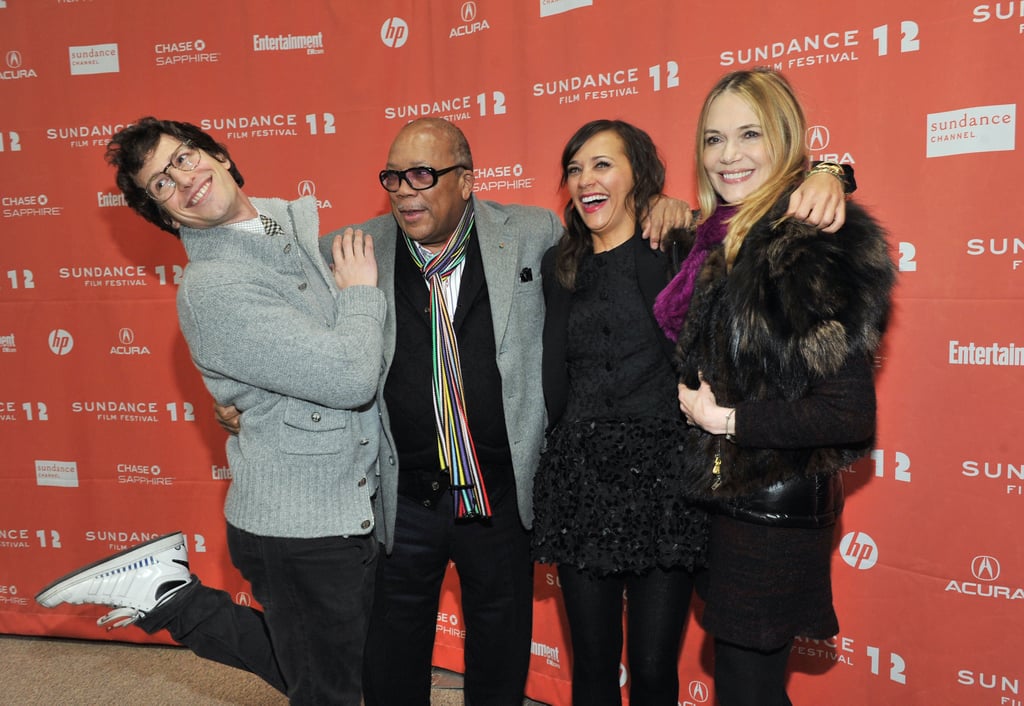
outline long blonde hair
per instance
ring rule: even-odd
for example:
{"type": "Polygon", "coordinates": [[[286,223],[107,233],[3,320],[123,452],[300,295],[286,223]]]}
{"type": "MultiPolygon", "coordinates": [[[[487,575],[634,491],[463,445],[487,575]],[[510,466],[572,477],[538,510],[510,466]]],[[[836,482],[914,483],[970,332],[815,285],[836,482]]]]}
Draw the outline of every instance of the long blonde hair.
{"type": "Polygon", "coordinates": [[[764,184],[744,199],[728,223],[724,245],[726,260],[730,269],[744,239],[752,226],[766,214],[785,192],[803,179],[807,166],[807,154],[804,146],[805,122],[803,111],[788,82],[779,73],[766,69],[754,69],[729,73],[720,79],[710,91],[704,102],[697,127],[696,150],[698,197],[703,220],[708,218],[719,204],[719,199],[703,165],[705,146],[705,131],[711,103],[723,93],[730,92],[742,99],[750,106],[763,130],[767,151],[772,161],[771,172],[764,184]]]}

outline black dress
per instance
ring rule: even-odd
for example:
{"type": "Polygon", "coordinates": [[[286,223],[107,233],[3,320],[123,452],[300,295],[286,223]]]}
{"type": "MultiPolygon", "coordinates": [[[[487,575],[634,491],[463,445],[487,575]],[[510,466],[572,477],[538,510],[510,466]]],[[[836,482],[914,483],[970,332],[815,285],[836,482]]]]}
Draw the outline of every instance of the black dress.
{"type": "Polygon", "coordinates": [[[679,486],[679,457],[684,424],[678,406],[675,374],[658,338],[661,334],[638,287],[633,248],[628,243],[606,252],[586,255],[580,265],[569,311],[567,354],[568,396],[565,412],[548,436],[534,484],[534,558],[541,562],[567,564],[599,576],[617,572],[641,573],[654,567],[691,569],[704,563],[708,531],[707,515],[683,499],[679,486]]]}

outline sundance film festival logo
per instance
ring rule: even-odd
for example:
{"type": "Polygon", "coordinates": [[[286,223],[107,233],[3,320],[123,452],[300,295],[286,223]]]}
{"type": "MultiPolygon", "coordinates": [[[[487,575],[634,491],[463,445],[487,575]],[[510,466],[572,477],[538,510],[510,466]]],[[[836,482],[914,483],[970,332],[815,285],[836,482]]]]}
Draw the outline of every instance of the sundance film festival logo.
{"type": "Polygon", "coordinates": [[[477,3],[471,0],[463,3],[460,9],[460,16],[462,24],[452,27],[449,34],[449,39],[458,37],[467,36],[483,30],[491,29],[486,19],[478,19],[477,3]]]}
{"type": "Polygon", "coordinates": [[[50,349],[55,355],[62,356],[69,354],[73,348],[74,344],[74,340],[71,334],[67,331],[63,329],[55,329],[50,332],[48,339],[48,344],[50,349]]]}
{"type": "Polygon", "coordinates": [[[978,555],[973,558],[971,564],[971,573],[974,580],[960,581],[950,580],[945,588],[945,592],[954,592],[967,596],[1000,600],[1024,600],[1024,588],[997,583],[1002,574],[1002,568],[998,559],[991,555],[978,555]]]}
{"type": "Polygon", "coordinates": [[[381,40],[385,46],[392,48],[401,48],[406,42],[410,33],[408,24],[402,18],[396,17],[386,19],[381,27],[380,34],[381,40]]]}
{"type": "Polygon", "coordinates": [[[118,344],[111,347],[110,351],[110,355],[150,355],[151,353],[147,346],[135,344],[135,333],[131,328],[123,327],[118,331],[118,344]]]}
{"type": "Polygon", "coordinates": [[[119,73],[119,49],[116,43],[69,47],[70,75],[86,75],[106,73],[119,73]]]}
{"type": "Polygon", "coordinates": [[[850,566],[859,570],[868,570],[875,566],[879,554],[875,540],[865,533],[856,531],[845,534],[840,545],[840,550],[843,560],[850,566]]]}
{"type": "Polygon", "coordinates": [[[15,80],[27,78],[37,78],[38,76],[33,69],[24,67],[24,63],[21,53],[16,50],[8,50],[5,55],[6,70],[0,71],[0,80],[15,80]]]}
{"type": "Polygon", "coordinates": [[[320,199],[316,198],[316,184],[311,180],[303,180],[298,183],[297,191],[300,198],[307,197],[313,198],[316,202],[318,209],[329,208],[333,207],[329,199],[320,199]]]}
{"type": "Polygon", "coordinates": [[[1000,151],[1013,151],[1015,147],[1016,117],[1016,104],[996,105],[971,107],[927,115],[927,158],[940,157],[961,154],[1000,151]]]}

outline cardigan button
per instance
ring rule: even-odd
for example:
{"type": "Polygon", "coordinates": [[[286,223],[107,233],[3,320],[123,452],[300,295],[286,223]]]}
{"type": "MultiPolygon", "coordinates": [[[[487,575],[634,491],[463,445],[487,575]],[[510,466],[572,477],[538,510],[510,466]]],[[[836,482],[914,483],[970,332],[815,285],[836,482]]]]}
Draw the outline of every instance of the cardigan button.
{"type": "Polygon", "coordinates": [[[357,487],[362,487],[366,486],[368,480],[364,477],[359,480],[357,484],[357,487]]]}
{"type": "Polygon", "coordinates": [[[368,520],[364,520],[361,524],[361,528],[363,529],[367,529],[371,526],[371,522],[368,520]]]}
{"type": "Polygon", "coordinates": [[[311,419],[314,423],[318,423],[320,422],[322,418],[320,413],[319,412],[315,412],[311,414],[311,419]]]}
{"type": "Polygon", "coordinates": [[[290,253],[292,247],[292,243],[288,243],[283,250],[285,254],[290,253]]]}
{"type": "Polygon", "coordinates": [[[298,285],[298,290],[301,291],[305,291],[306,287],[308,286],[306,282],[302,283],[298,285]]]}

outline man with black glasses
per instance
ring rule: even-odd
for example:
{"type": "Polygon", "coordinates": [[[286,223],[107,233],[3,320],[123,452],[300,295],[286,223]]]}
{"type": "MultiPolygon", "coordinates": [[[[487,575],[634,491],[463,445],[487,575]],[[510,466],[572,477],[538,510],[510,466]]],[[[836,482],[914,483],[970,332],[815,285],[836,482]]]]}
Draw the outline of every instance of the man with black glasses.
{"type": "Polygon", "coordinates": [[[245,409],[245,426],[226,443],[232,479],[225,505],[229,554],[264,611],[236,605],[228,594],[202,585],[190,571],[183,533],[166,534],[66,575],[40,591],[36,599],[47,608],[64,603],[105,605],[113,608],[98,624],[120,627],[134,623],[150,634],[162,629],[201,656],[255,673],[288,696],[291,703],[360,705],[362,659],[379,545],[373,534],[381,424],[376,400],[383,348],[384,294],[378,289],[372,239],[351,228],[325,242],[334,266],[329,270],[318,249],[319,224],[314,200],[251,199],[242,191],[243,179],[226,148],[191,124],[144,118],[113,136],[106,153],[129,206],[144,218],[181,239],[190,259],[178,291],[179,322],[193,359],[216,402],[245,409]]]}
{"type": "Polygon", "coordinates": [[[540,374],[540,339],[544,308],[539,274],[542,254],[559,238],[563,226],[550,210],[482,201],[473,197],[473,162],[467,139],[457,127],[441,119],[420,119],[403,127],[392,143],[380,180],[390,199],[391,213],[357,227],[374,234],[380,286],[388,299],[389,311],[385,326],[384,413],[388,435],[379,460],[385,515],[384,537],[389,555],[381,559],[365,660],[364,695],[367,706],[428,705],[432,654],[442,580],[449,561],[454,561],[460,578],[465,631],[465,696],[473,706],[521,704],[530,655],[533,585],[528,529],[532,522],[532,481],[545,426],[540,374]]]}

